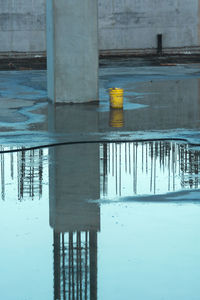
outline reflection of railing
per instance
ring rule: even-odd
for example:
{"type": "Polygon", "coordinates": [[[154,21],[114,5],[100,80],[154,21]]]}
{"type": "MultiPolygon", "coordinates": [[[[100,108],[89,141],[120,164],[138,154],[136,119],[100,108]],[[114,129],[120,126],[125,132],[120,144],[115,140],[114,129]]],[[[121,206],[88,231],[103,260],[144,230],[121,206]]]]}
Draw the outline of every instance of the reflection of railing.
{"type": "Polygon", "coordinates": [[[82,299],[87,300],[92,299],[97,300],[97,232],[79,232],[57,233],[54,232],[54,299],[64,300],[66,299],[71,300],[75,299],[80,300],[82,299]]]}
{"type": "MultiPolygon", "coordinates": [[[[13,189],[13,198],[15,197],[14,192],[17,187],[18,195],[16,195],[20,201],[30,197],[33,201],[34,198],[41,198],[43,190],[43,181],[44,165],[43,167],[44,158],[47,154],[49,150],[36,149],[38,150],[23,151],[16,153],[11,153],[1,154],[1,165],[0,163],[1,170],[0,174],[1,178],[1,196],[2,200],[5,200],[7,194],[11,192],[7,186],[12,185],[13,189]]],[[[1,150],[8,150],[8,148],[1,147],[1,150]]]]}
{"type": "Polygon", "coordinates": [[[188,144],[180,144],[172,142],[159,141],[161,142],[149,142],[119,143],[103,144],[100,146],[101,158],[101,188],[102,196],[127,196],[143,194],[153,194],[189,188],[199,188],[200,184],[200,176],[199,172],[200,168],[200,152],[189,148],[188,144]]]}

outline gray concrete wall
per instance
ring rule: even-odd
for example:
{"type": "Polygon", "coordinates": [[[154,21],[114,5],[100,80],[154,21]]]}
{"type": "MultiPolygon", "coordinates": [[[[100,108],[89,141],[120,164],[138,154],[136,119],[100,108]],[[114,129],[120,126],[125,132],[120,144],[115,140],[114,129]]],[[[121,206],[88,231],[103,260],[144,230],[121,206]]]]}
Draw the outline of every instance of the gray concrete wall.
{"type": "MultiPolygon", "coordinates": [[[[136,52],[151,51],[156,48],[156,36],[159,32],[163,34],[163,46],[168,52],[185,51],[199,51],[200,41],[200,0],[167,0],[163,1],[159,0],[109,0],[99,0],[99,39],[100,49],[105,51],[118,50],[116,51],[127,50],[135,50],[136,52]]],[[[45,51],[46,47],[45,36],[45,0],[0,0],[0,52],[9,51],[34,52],[45,51]]]]}
{"type": "Polygon", "coordinates": [[[168,48],[176,47],[199,46],[199,0],[167,0],[163,1],[157,0],[140,0],[110,1],[100,0],[99,5],[100,49],[104,50],[113,49],[138,49],[157,48],[157,34],[163,34],[163,47],[168,48]]]}
{"type": "Polygon", "coordinates": [[[46,50],[46,41],[45,32],[46,28],[45,11],[45,0],[0,0],[0,52],[5,52],[9,51],[18,52],[40,52],[46,50]]]}

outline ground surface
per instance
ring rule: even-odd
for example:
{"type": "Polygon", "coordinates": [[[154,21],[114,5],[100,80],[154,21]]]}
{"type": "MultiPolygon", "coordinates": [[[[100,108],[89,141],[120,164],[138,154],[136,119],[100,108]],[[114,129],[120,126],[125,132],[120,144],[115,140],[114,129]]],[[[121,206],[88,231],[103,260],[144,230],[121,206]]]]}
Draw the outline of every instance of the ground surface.
{"type": "Polygon", "coordinates": [[[24,144],[42,144],[54,141],[88,139],[91,135],[100,138],[143,138],[178,137],[189,138],[193,141],[198,139],[199,120],[200,116],[199,110],[200,86],[199,80],[200,68],[199,64],[188,65],[162,66],[144,66],[142,61],[135,63],[134,60],[116,61],[101,60],[99,84],[100,88],[100,99],[99,104],[69,105],[52,105],[47,101],[46,82],[46,71],[0,71],[0,99],[1,103],[0,124],[0,133],[1,143],[24,144]],[[111,125],[111,120],[116,117],[110,112],[108,91],[109,87],[121,87],[125,90],[124,109],[120,116],[123,120],[123,126],[116,128],[111,125]]]}

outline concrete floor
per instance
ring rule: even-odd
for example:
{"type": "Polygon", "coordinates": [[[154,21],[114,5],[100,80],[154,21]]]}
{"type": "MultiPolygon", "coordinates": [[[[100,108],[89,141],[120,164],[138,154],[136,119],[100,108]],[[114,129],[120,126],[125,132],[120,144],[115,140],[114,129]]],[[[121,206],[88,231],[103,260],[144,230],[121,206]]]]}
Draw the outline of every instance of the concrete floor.
{"type": "Polygon", "coordinates": [[[55,106],[48,103],[46,89],[46,71],[0,71],[0,98],[1,102],[0,125],[0,133],[1,143],[24,145],[29,144],[45,144],[49,142],[97,138],[118,139],[148,138],[173,137],[189,138],[197,142],[198,138],[200,111],[199,107],[200,99],[200,64],[168,66],[143,66],[142,61],[139,65],[129,60],[115,62],[106,60],[101,62],[99,83],[100,89],[100,99],[99,104],[93,103],[89,104],[63,105],[59,104],[55,106]],[[110,112],[108,90],[111,86],[124,88],[125,95],[124,104],[124,109],[116,117],[116,112],[110,112]],[[121,127],[115,127],[115,118],[121,118],[121,127]]]}

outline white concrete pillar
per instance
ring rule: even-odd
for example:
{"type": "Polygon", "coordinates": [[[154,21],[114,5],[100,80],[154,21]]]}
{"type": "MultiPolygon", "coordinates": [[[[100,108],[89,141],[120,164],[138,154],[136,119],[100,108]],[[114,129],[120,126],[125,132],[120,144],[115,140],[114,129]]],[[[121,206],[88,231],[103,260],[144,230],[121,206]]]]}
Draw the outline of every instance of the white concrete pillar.
{"type": "Polygon", "coordinates": [[[94,100],[98,100],[98,9],[97,0],[47,0],[47,53],[48,85],[48,98],[55,102],[75,103],[86,102],[94,100]]]}

